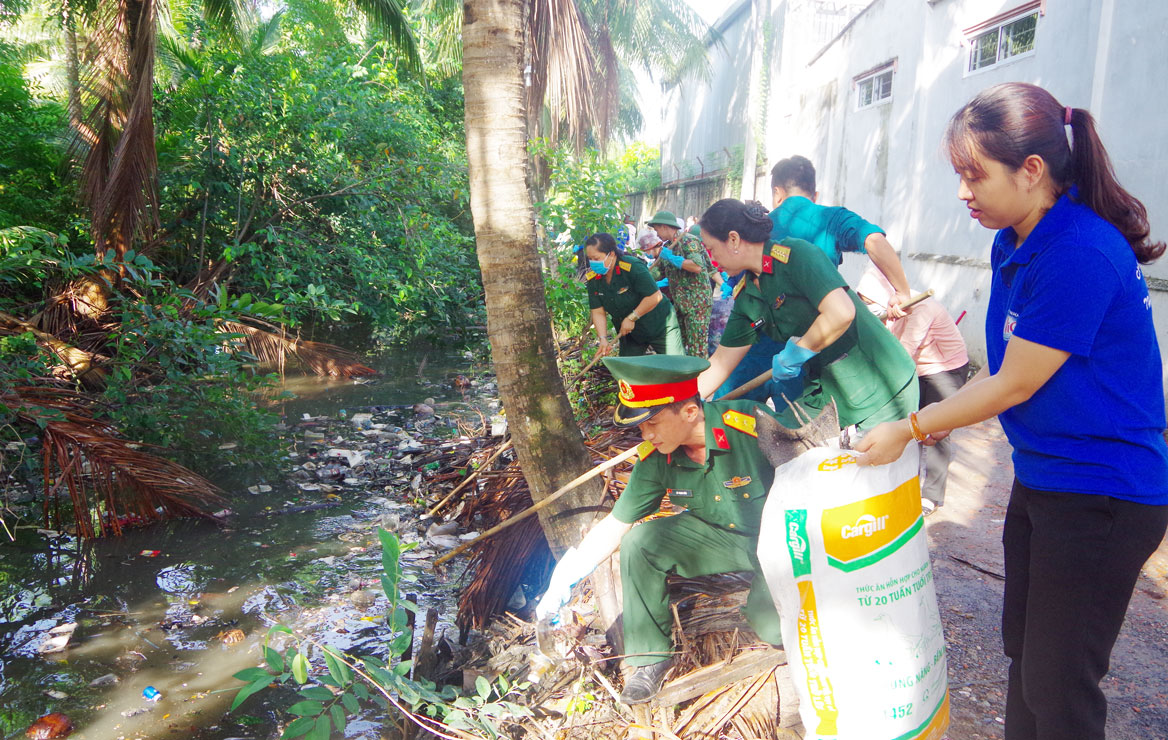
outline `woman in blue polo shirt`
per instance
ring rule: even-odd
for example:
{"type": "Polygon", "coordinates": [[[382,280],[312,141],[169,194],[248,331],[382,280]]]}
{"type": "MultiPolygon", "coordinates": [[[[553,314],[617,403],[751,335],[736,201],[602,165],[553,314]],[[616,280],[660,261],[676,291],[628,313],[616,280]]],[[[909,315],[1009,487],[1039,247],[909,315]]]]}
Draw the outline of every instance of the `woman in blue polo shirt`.
{"type": "Polygon", "coordinates": [[[1015,476],[1003,536],[1006,575],[1002,642],[1010,663],[1005,735],[1008,740],[1103,740],[1107,706],[1100,687],[1140,569],[1161,542],[1168,524],[1168,454],[1161,363],[1146,283],[1139,265],[1159,258],[1166,245],[1150,242],[1145,207],[1118,184],[1089,112],[1062,106],[1044,89],[1023,83],[1007,83],[983,91],[952,118],[945,138],[960,183],[958,195],[981,225],[998,230],[992,249],[993,278],[986,327],[988,365],[958,393],[901,421],[877,426],[857,446],[869,464],[882,464],[898,457],[908,441],[942,437],[950,430],[998,415],[1012,445],[1015,476]]]}

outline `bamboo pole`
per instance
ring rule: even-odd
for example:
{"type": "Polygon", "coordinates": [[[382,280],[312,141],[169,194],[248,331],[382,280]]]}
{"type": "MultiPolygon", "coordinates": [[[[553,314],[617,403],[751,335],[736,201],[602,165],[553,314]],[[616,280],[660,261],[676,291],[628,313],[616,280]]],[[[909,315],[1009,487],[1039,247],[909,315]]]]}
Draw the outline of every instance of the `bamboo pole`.
{"type": "Polygon", "coordinates": [[[483,540],[503,530],[512,526],[545,508],[563,495],[603,472],[610,469],[634,456],[637,452],[638,447],[634,446],[613,458],[598,465],[569,482],[539,502],[488,530],[477,537],[459,546],[435,560],[433,564],[435,568],[483,540]]]}

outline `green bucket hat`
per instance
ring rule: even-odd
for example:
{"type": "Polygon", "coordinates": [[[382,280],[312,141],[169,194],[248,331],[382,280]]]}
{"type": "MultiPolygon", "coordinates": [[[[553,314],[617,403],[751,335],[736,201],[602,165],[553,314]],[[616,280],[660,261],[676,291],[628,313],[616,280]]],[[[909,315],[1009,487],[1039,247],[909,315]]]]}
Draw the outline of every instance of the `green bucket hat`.
{"type": "Polygon", "coordinates": [[[684,355],[648,355],[636,357],[607,357],[602,360],[619,384],[619,400],[614,415],[614,421],[618,426],[625,427],[635,426],[649,419],[670,403],[691,398],[698,393],[697,376],[711,365],[708,360],[684,355]]]}
{"type": "Polygon", "coordinates": [[[650,220],[646,222],[648,226],[659,225],[663,225],[680,228],[682,223],[672,212],[663,210],[657,212],[650,220]]]}

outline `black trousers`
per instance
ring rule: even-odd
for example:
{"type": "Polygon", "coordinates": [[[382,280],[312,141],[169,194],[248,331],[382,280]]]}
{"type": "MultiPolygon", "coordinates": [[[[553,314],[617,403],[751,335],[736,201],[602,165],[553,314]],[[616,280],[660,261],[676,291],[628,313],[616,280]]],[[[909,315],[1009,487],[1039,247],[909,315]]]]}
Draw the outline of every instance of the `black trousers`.
{"type": "MultiPolygon", "coordinates": [[[[930,500],[937,505],[943,505],[949,465],[953,454],[951,437],[947,437],[931,446],[921,446],[925,472],[922,487],[922,497],[930,500]]],[[[920,408],[923,409],[930,404],[941,401],[953,395],[965,384],[969,367],[967,363],[959,368],[919,377],[920,391],[920,408]]]]}
{"type": "Polygon", "coordinates": [[[1109,668],[1109,660],[1141,568],[1163,539],[1168,523],[1168,506],[1150,506],[1102,495],[1040,491],[1026,487],[1015,479],[1007,512],[1003,537],[1006,575],[1002,627],[1005,654],[1010,658],[1005,731],[1006,740],[1104,740],[1107,703],[1099,684],[1109,668]]]}

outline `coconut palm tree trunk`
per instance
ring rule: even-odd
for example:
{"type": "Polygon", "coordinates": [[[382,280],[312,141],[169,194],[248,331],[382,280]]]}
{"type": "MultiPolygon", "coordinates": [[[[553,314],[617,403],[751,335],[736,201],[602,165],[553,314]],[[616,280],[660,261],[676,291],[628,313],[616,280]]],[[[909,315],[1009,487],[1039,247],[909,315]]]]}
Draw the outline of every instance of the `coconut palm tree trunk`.
{"type": "MultiPolygon", "coordinates": [[[[536,503],[589,467],[591,461],[574,418],[560,377],[536,244],[534,213],[527,185],[528,163],[524,74],[524,0],[465,0],[463,33],[465,116],[472,213],[488,314],[488,332],[501,395],[518,458],[536,503]]],[[[581,488],[539,513],[545,534],[556,556],[580,539],[582,527],[590,525],[600,495],[599,482],[581,488]]]]}

